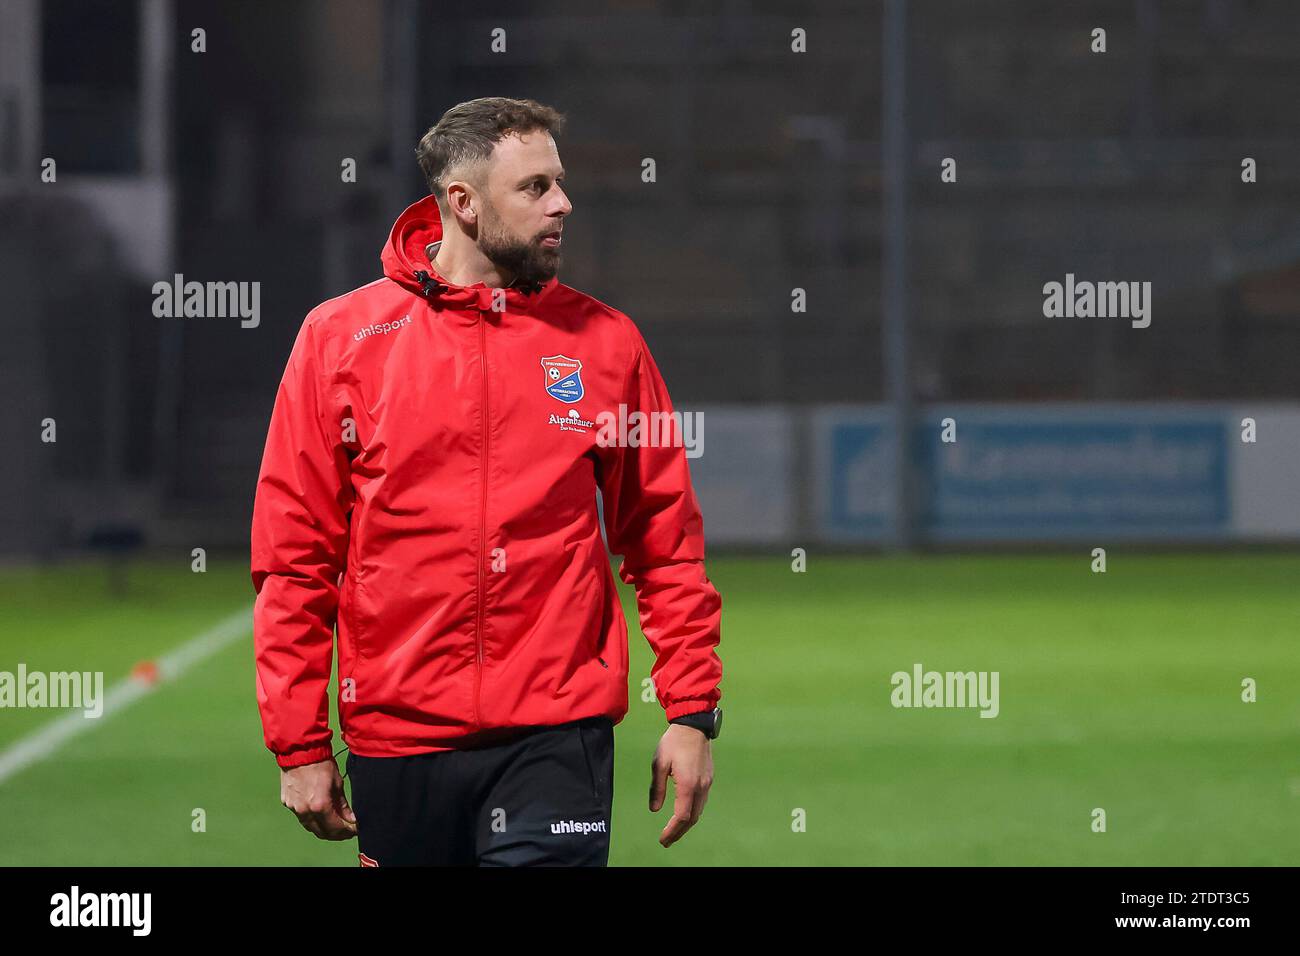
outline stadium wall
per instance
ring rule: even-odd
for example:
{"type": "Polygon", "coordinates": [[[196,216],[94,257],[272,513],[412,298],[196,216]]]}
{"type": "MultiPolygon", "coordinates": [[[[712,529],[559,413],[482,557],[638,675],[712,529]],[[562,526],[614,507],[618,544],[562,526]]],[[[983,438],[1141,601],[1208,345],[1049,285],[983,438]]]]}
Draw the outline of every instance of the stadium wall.
{"type": "MultiPolygon", "coordinates": [[[[911,472],[920,538],[934,545],[1128,540],[1161,543],[1300,542],[1300,404],[1161,403],[952,404],[921,406],[913,434],[911,472]],[[1253,442],[1243,421],[1254,420],[1253,442]]],[[[710,545],[745,547],[802,542],[870,546],[887,545],[894,531],[892,484],[896,473],[892,414],[885,405],[704,406],[704,455],[690,461],[710,545]]]]}

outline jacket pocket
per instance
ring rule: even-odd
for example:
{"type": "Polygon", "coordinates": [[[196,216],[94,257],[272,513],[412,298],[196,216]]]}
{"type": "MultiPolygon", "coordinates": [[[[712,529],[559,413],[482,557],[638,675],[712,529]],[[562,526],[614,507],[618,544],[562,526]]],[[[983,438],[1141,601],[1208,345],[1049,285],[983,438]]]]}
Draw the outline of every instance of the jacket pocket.
{"type": "Polygon", "coordinates": [[[584,718],[575,728],[583,754],[593,797],[604,807],[612,802],[613,777],[613,722],[607,717],[584,718]]]}
{"type": "Polygon", "coordinates": [[[360,584],[361,569],[359,565],[349,565],[345,573],[343,589],[340,601],[340,612],[347,626],[349,640],[356,660],[364,659],[365,644],[362,624],[363,616],[360,612],[359,602],[363,599],[360,584]]]}
{"type": "Polygon", "coordinates": [[[588,740],[588,734],[596,732],[597,728],[588,723],[579,723],[573,730],[578,738],[587,771],[588,780],[593,799],[600,800],[600,795],[596,765],[596,759],[592,752],[592,745],[588,740]]]}

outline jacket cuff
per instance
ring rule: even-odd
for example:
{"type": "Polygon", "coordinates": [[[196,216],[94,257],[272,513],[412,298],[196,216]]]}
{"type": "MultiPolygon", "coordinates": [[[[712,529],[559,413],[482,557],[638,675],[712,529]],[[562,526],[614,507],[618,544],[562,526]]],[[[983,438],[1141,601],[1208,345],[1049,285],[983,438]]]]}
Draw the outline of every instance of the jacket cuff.
{"type": "Polygon", "coordinates": [[[329,744],[325,744],[300,750],[296,750],[285,754],[276,754],[276,761],[281,769],[291,769],[329,759],[333,756],[332,748],[329,744]]]}
{"type": "Polygon", "coordinates": [[[679,717],[712,710],[716,705],[717,698],[702,698],[700,699],[692,699],[675,702],[667,707],[665,712],[667,721],[671,721],[679,717]]]}

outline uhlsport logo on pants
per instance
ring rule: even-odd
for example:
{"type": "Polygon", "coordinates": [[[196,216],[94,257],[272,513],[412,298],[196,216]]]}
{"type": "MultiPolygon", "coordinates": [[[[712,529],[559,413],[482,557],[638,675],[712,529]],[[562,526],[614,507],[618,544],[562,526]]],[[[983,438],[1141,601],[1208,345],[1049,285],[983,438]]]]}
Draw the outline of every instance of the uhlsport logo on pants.
{"type": "Polygon", "coordinates": [[[607,825],[605,820],[591,821],[562,820],[551,823],[551,832],[556,834],[569,833],[579,833],[583,834],[607,832],[607,825]]]}

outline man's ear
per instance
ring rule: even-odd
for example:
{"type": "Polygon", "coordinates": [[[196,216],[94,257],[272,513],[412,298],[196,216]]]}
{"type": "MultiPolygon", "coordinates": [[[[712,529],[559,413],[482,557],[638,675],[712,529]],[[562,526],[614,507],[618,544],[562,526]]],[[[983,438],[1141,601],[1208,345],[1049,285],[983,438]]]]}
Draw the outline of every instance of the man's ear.
{"type": "Polygon", "coordinates": [[[476,215],[470,202],[469,192],[462,183],[457,182],[449,184],[446,195],[446,202],[449,214],[458,219],[466,219],[470,222],[476,222],[476,215]]]}

